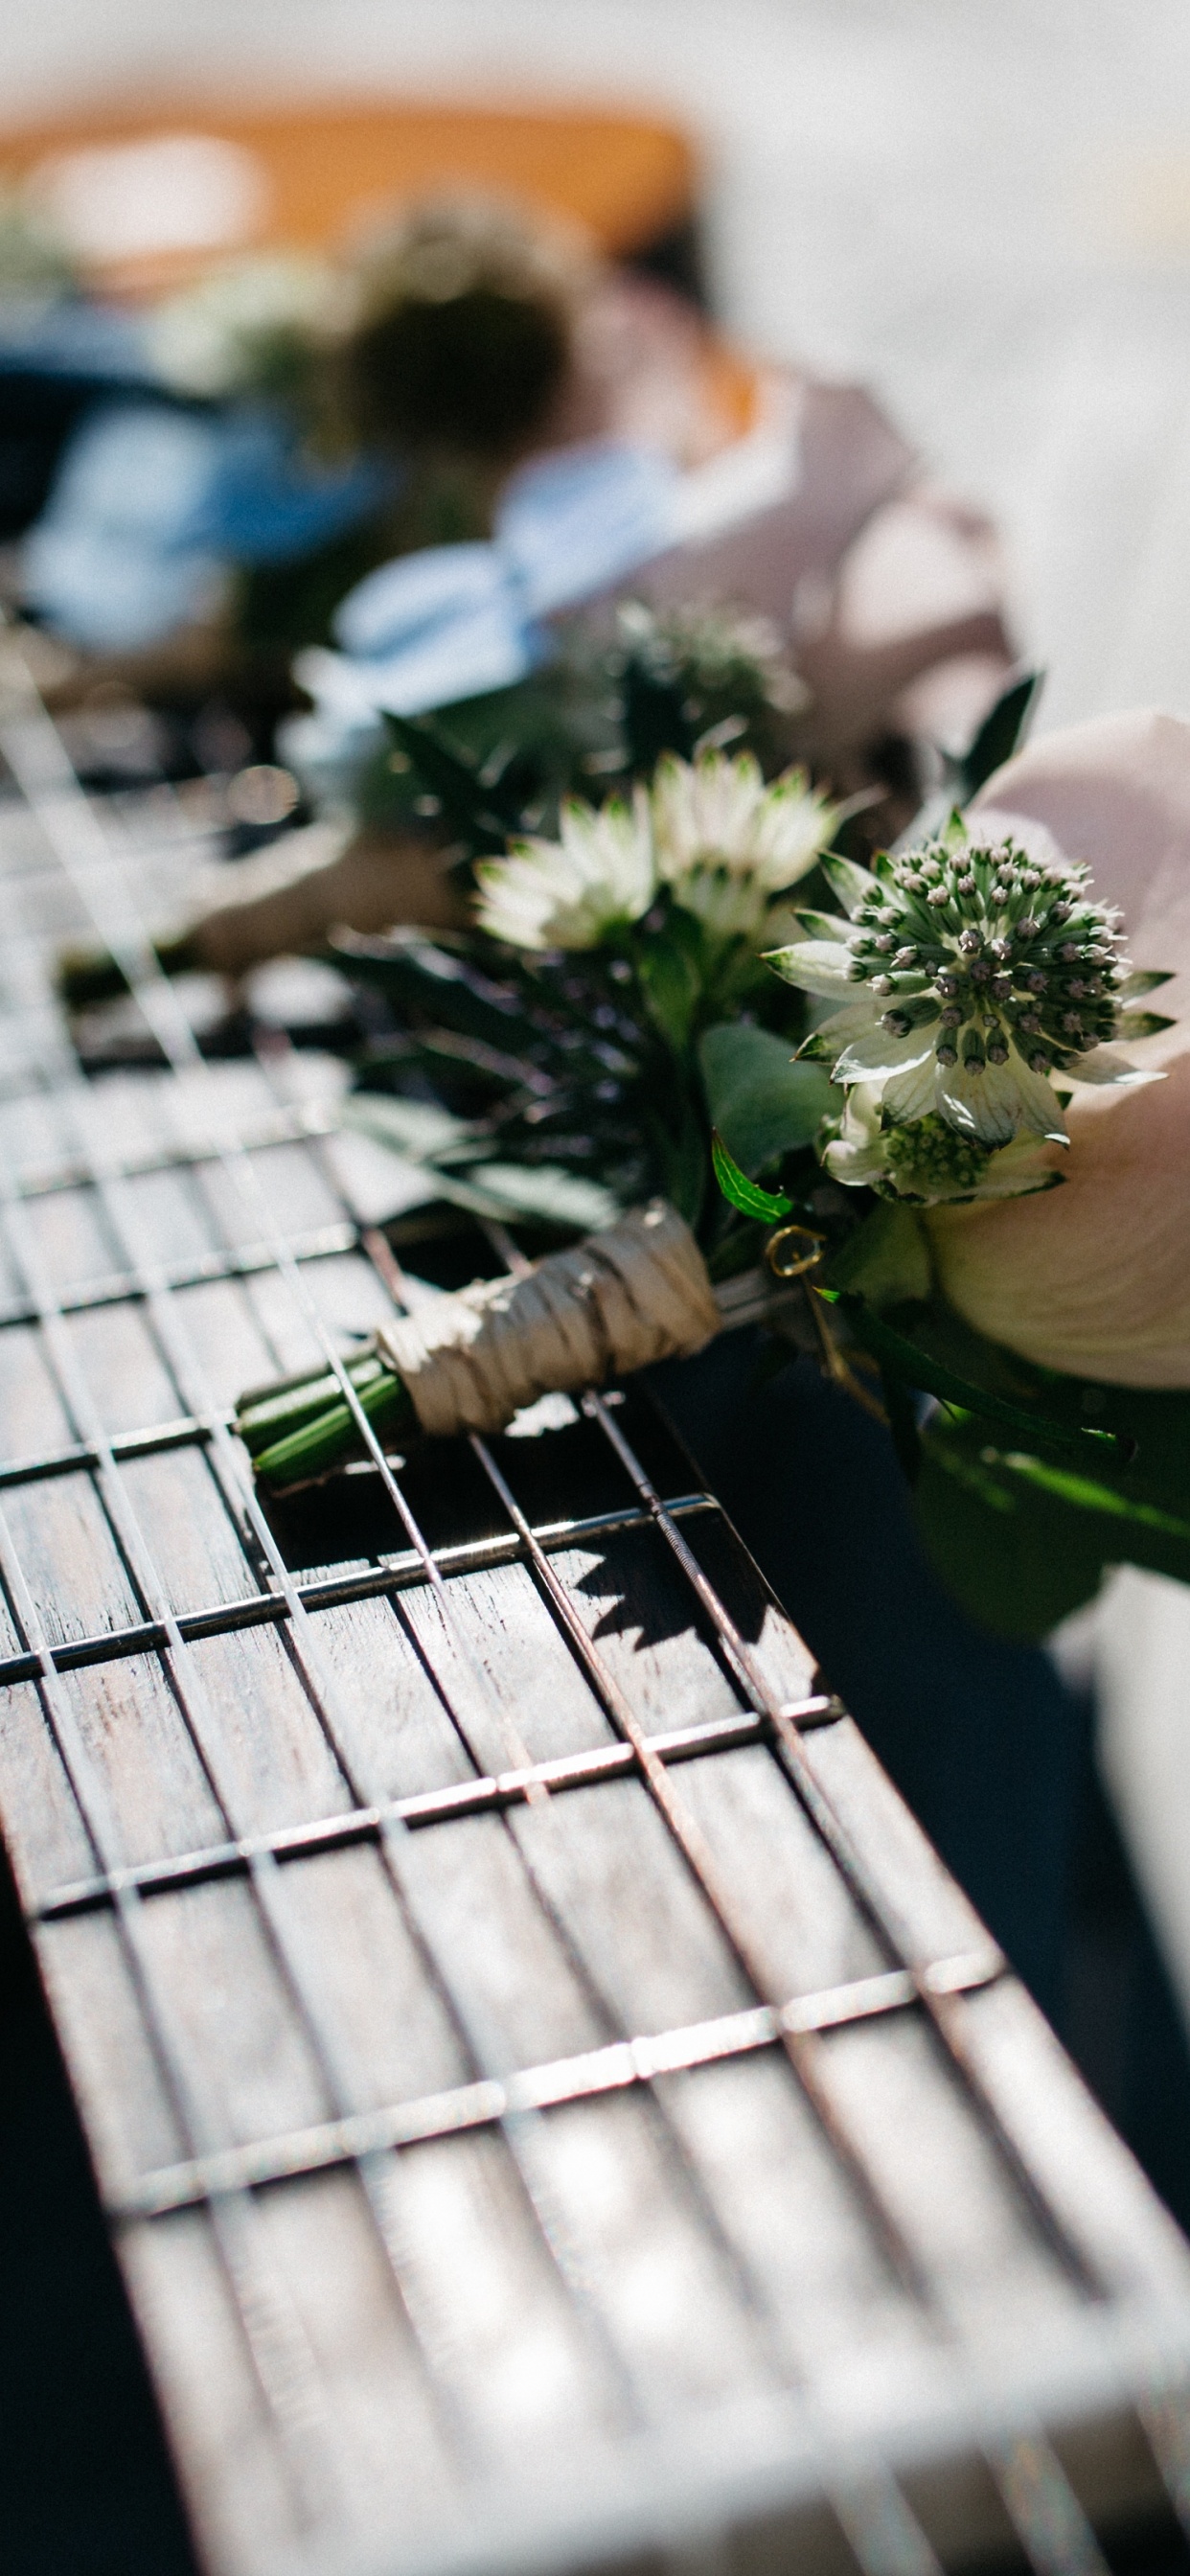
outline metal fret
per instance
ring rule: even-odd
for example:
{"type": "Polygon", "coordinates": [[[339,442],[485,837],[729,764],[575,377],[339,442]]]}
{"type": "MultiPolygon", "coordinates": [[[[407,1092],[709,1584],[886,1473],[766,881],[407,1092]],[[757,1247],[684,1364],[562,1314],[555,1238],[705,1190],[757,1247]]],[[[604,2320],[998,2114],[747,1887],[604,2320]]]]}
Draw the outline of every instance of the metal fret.
{"type": "MultiPolygon", "coordinates": [[[[274,1243],[266,1240],[210,1254],[169,1268],[163,1278],[171,1291],[255,1276],[284,1266],[277,1258],[274,1243]]],[[[142,1301],[146,1293],[135,1272],[122,1272],[65,1290],[57,1302],[62,1315],[90,1312],[101,1307],[142,1301]]],[[[294,1237],[287,1256],[294,1263],[308,1264],[356,1250],[359,1230],[349,1223],[294,1237]]],[[[0,1326],[37,1324],[41,1320],[36,1304],[26,1300],[0,1300],[0,1326]]]]}
{"type": "MultiPolygon", "coordinates": [[[[889,1972],[776,2007],[763,2005],[718,2021],[614,2043],[581,2057],[521,2071],[499,2083],[488,2080],[419,2102],[406,2103],[186,2164],[148,2177],[110,2212],[118,2221],[157,2216],[234,2191],[286,2180],[381,2149],[409,2146],[602,2093],[653,2083],[657,2078],[795,2040],[912,2006],[916,2000],[916,1981],[903,1969],[889,1972]]],[[[973,1992],[1004,1973],[1003,1958],[993,1952],[937,1962],[939,1992],[973,1992]]]]}
{"type": "MultiPolygon", "coordinates": [[[[0,1194],[0,1205],[7,1204],[10,1197],[29,1200],[112,1182],[196,1169],[218,1160],[218,1150],[212,1145],[178,1143],[167,1149],[160,1147],[110,1160],[82,1157],[52,1165],[14,1163],[6,1190],[0,1194]]],[[[306,1109],[289,1111],[279,1110],[245,1128],[242,1139],[246,1151],[255,1152],[286,1144],[301,1144],[336,1132],[334,1122],[327,1114],[306,1109]]]]}
{"type": "MultiPolygon", "coordinates": [[[[388,1822],[417,1829],[533,1801],[535,1791],[557,1792],[636,1774],[637,1756],[631,1745],[614,1744],[491,1776],[479,1776],[448,1790],[421,1793],[386,1805],[339,1813],[267,1835],[257,1835],[58,1888],[33,1907],[31,1919],[49,1921],[110,1903],[118,1885],[132,1884],[146,1895],[240,1871],[259,1850],[285,1860],[378,1838],[388,1822]]],[[[769,1722],[743,1715],[649,1738],[653,1758],[667,1764],[771,1740],[769,1722]]],[[[824,1695],[797,1707],[799,1725],[833,1723],[842,1714],[839,1704],[824,1695]]]]}
{"type": "MultiPolygon", "coordinates": [[[[319,1609],[423,1587],[427,1581],[423,1560],[411,1551],[383,1559],[379,1567],[334,1578],[292,1585],[293,1596],[305,1609],[319,1609]]],[[[284,1594],[262,1592],[178,1616],[178,1628],[187,1643],[255,1625],[281,1624],[291,1618],[290,1600],[284,1594]]],[[[131,1627],[103,1631],[49,1649],[57,1670],[65,1671],[155,1650],[165,1639],[161,1624],[147,1621],[131,1627]]],[[[526,1551],[516,1531],[434,1549],[433,1558],[445,1576],[519,1561],[526,1551]]],[[[646,1515],[630,1508],[558,1522],[534,1533],[545,1550],[568,1550],[596,1538],[646,1526],[646,1515]]],[[[26,1654],[0,1659],[0,1687],[36,1677],[36,1660],[26,1654]]],[[[719,1510],[710,1496],[679,1497],[673,1508],[680,1518],[719,1510]]],[[[10,1482],[37,1482],[60,1473],[56,1457],[35,1463],[37,1473],[10,1482]]],[[[116,1455],[154,1455],[158,1444],[124,1449],[112,1441],[116,1455]]],[[[197,1438],[206,1441],[211,1433],[201,1425],[197,1438]]],[[[79,1464],[91,1463],[84,1452],[79,1464]]]]}

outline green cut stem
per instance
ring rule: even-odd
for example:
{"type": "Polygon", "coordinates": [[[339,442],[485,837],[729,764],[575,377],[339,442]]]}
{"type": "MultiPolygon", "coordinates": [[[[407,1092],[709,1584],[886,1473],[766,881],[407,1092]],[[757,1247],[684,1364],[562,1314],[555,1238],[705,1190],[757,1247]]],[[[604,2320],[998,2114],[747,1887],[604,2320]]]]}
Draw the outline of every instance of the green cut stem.
{"type": "MultiPolygon", "coordinates": [[[[246,1393],[238,1401],[235,1425],[237,1433],[254,1457],[326,1412],[343,1404],[339,1378],[327,1369],[246,1393]]],[[[345,1361],[345,1372],[360,1397],[384,1375],[390,1375],[377,1355],[372,1350],[345,1361]]]]}
{"type": "MultiPolygon", "coordinates": [[[[259,1449],[253,1457],[257,1478],[276,1493],[323,1477],[363,1451],[357,1418],[344,1399],[338,1395],[284,1436],[259,1449]]],[[[405,1385],[392,1371],[377,1363],[373,1375],[363,1383],[350,1371],[361,1408],[383,1445],[398,1445],[417,1432],[417,1416],[405,1385]]]]}

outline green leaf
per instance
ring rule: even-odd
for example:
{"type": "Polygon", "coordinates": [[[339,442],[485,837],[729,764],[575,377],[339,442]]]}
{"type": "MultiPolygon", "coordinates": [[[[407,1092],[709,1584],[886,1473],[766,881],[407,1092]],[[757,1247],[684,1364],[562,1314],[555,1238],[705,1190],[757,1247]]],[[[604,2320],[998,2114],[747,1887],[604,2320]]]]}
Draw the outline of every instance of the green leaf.
{"type": "Polygon", "coordinates": [[[1095,1596],[1102,1578],[1103,1554],[1095,1530],[1072,1509],[1004,1474],[978,1425],[956,1424],[940,1413],[930,1422],[923,1437],[921,1470],[913,1493],[913,1516],[926,1553],[940,1579],[971,1617],[990,1631],[1023,1642],[1039,1642],[1065,1617],[1095,1596]]]}
{"type": "Polygon", "coordinates": [[[476,855],[503,853],[509,838],[519,826],[524,800],[523,784],[518,794],[485,776],[451,750],[427,718],[412,719],[385,712],[385,724],[428,791],[438,798],[449,827],[463,835],[476,855]]]}
{"type": "Polygon", "coordinates": [[[1132,1530],[1144,1529],[1161,1541],[1173,1541],[1182,1549],[1190,1548],[1190,1514],[1174,1514],[1088,1474],[1058,1467],[1042,1459],[1020,1452],[1005,1454],[1001,1464],[1039,1490],[1084,1511],[1091,1511],[1115,1521],[1127,1523],[1132,1530]]]}
{"type": "Polygon", "coordinates": [[[613,1193],[597,1182],[575,1176],[559,1166],[483,1162],[472,1166],[467,1177],[477,1193],[493,1203],[489,1213],[531,1216],[583,1234],[612,1225],[623,1211],[613,1193]]]}
{"type": "Polygon", "coordinates": [[[526,1165],[468,1158],[465,1148],[483,1147],[483,1133],[434,1104],[386,1094],[355,1093],[342,1104],[342,1124],[390,1148],[424,1173],[431,1193],[476,1215],[499,1219],[522,1213],[582,1232],[611,1224],[620,1212],[616,1198],[601,1185],[549,1164],[526,1165]]]}
{"type": "Polygon", "coordinates": [[[1126,1561],[1190,1583],[1190,1510],[1170,1511],[1146,1503],[1127,1491],[1134,1472],[1111,1470],[1111,1479],[1057,1465],[1028,1451],[1003,1451],[987,1444],[984,1426],[938,1413],[924,1432],[922,1470],[914,1501],[915,1517],[928,1554],[939,1574],[972,1615],[998,1633],[1036,1641],[1097,1592],[1107,1568],[1126,1561]]]}
{"type": "MultiPolygon", "coordinates": [[[[1125,1462],[1135,1449],[1134,1440],[1072,1416],[1056,1402],[1049,1406],[1039,1389],[1031,1402],[1005,1396],[987,1383],[987,1372],[967,1373],[949,1357],[941,1357],[930,1333],[930,1308],[896,1308],[897,1325],[875,1312],[865,1298],[850,1291],[830,1289],[825,1292],[841,1306],[856,1337],[882,1365],[912,1384],[940,1399],[1035,1441],[1040,1435],[1047,1444],[1067,1449],[1095,1448],[1125,1462]],[[899,1328],[903,1317],[910,1329],[899,1328]]],[[[992,1346],[984,1343],[983,1350],[995,1357],[992,1346]]],[[[972,1335],[968,1339],[978,1347],[979,1337],[972,1335]]]]}
{"type": "Polygon", "coordinates": [[[416,1164],[428,1163],[472,1137],[471,1126],[436,1104],[383,1093],[360,1092],[349,1095],[342,1103],[340,1116],[343,1126],[368,1136],[416,1164]]]}
{"type": "Polygon", "coordinates": [[[465,956],[420,934],[399,931],[371,938],[344,932],[328,941],[330,955],[348,977],[378,988],[406,1011],[410,1010],[446,1029],[504,1051],[514,1050],[524,1035],[524,1010],[515,994],[504,991],[470,968],[465,956]]]}
{"type": "Polygon", "coordinates": [[[723,1197],[742,1213],[762,1221],[776,1220],[789,1214],[794,1203],[783,1194],[766,1192],[747,1176],[732,1159],[716,1132],[712,1137],[712,1162],[716,1180],[723,1197]]]}
{"type": "Polygon", "coordinates": [[[703,1033],[698,1050],[710,1121],[736,1165],[751,1177],[788,1152],[810,1145],[824,1116],[838,1105],[838,1097],[825,1073],[816,1064],[792,1061],[789,1043],[754,1025],[740,1022],[715,1026],[703,1033]]]}
{"type": "Polygon", "coordinates": [[[689,1042],[704,989],[702,928],[693,917],[674,906],[659,931],[639,934],[635,943],[638,974],[652,1020],[675,1053],[681,1056],[689,1042]]]}
{"type": "Polygon", "coordinates": [[[1029,671],[1007,686],[982,722],[956,769],[961,802],[967,804],[989,777],[1017,751],[1027,731],[1045,678],[1043,672],[1029,671]]]}
{"type": "Polygon", "coordinates": [[[879,1319],[901,1338],[901,1374],[989,1422],[998,1402],[1011,1408],[1017,1448],[1048,1462],[1055,1476],[1080,1475],[1122,1496],[1129,1505],[1149,1507],[1190,1523],[1190,1389],[1145,1389],[1105,1384],[1042,1368],[979,1335],[943,1302],[938,1300],[895,1307],[879,1319]],[[949,1373],[951,1385],[942,1385],[940,1371],[949,1373]]]}
{"type": "Polygon", "coordinates": [[[830,1288],[857,1292],[875,1309],[928,1299],[932,1283],[930,1252],[924,1229],[912,1208],[884,1202],[876,1207],[830,1257],[825,1280],[830,1288]]]}

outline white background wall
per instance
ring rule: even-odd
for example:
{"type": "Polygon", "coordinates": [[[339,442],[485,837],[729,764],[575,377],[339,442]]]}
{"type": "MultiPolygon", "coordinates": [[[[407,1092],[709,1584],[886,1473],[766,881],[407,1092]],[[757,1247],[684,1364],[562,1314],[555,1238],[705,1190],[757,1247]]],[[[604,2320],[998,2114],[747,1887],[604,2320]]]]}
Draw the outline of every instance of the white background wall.
{"type": "MultiPolygon", "coordinates": [[[[738,332],[771,350],[872,379],[945,477],[995,509],[1010,541],[1021,640],[1051,670],[1041,725],[1150,700],[1190,715],[1190,7],[1185,0],[432,0],[205,0],[197,11],[156,0],[8,0],[0,46],[0,114],[11,117],[130,87],[272,94],[331,85],[492,98],[571,95],[649,105],[682,118],[704,139],[711,265],[722,309],[738,332]]],[[[1128,1576],[1101,1626],[1108,1708],[1108,1756],[1118,1803],[1190,2005],[1190,1591],[1128,1576]]]]}

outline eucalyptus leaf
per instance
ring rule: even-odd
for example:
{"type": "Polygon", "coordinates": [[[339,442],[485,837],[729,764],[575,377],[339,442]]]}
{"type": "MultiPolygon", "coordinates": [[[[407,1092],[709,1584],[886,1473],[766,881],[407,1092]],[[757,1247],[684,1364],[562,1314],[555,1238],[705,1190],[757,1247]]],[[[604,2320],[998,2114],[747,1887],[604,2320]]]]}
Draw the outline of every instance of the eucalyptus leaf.
{"type": "Polygon", "coordinates": [[[712,1027],[703,1034],[698,1051],[710,1119],[735,1163],[751,1178],[787,1153],[810,1145],[824,1116],[837,1106],[838,1096],[825,1072],[817,1064],[793,1061],[788,1042],[759,1027],[740,1022],[712,1027]]]}

